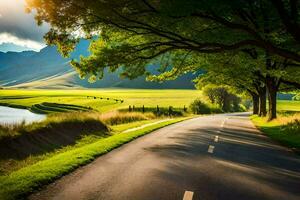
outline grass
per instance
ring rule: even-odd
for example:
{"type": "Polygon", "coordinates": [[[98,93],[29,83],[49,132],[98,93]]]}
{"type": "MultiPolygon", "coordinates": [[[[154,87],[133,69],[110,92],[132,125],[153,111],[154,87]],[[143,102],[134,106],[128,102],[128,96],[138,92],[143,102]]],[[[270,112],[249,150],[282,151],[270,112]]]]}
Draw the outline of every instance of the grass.
{"type": "Polygon", "coordinates": [[[118,109],[126,109],[130,106],[141,107],[145,104],[145,107],[155,107],[158,105],[161,107],[167,107],[171,106],[175,108],[179,108],[183,109],[184,106],[188,107],[192,100],[199,97],[203,97],[201,91],[197,90],[160,90],[138,89],[115,89],[73,90],[9,90],[3,89],[0,94],[0,104],[8,104],[12,106],[20,106],[30,108],[35,105],[40,105],[46,102],[49,103],[65,104],[79,106],[85,108],[90,108],[101,112],[105,112],[118,109]]]}
{"type": "Polygon", "coordinates": [[[255,115],[251,117],[254,124],[263,132],[268,136],[281,144],[293,149],[297,152],[300,152],[300,101],[294,101],[278,100],[278,118],[272,121],[268,121],[267,117],[259,117],[255,115]]]}
{"type": "Polygon", "coordinates": [[[106,138],[100,139],[93,143],[89,144],[60,153],[50,157],[37,163],[20,169],[6,176],[0,176],[0,199],[6,200],[24,198],[28,194],[48,183],[52,182],[63,175],[68,173],[78,167],[88,163],[95,159],[98,156],[106,153],[136,138],[151,132],[159,128],[184,120],[185,118],[178,118],[149,126],[140,130],[124,133],[116,134],[106,138]]]}
{"type": "Polygon", "coordinates": [[[299,111],[300,113],[300,101],[296,101],[282,100],[278,100],[277,103],[277,107],[278,111],[283,112],[287,112],[285,111],[292,112],[299,111]]]}
{"type": "Polygon", "coordinates": [[[148,123],[159,119],[154,114],[148,113],[143,114],[134,112],[117,112],[116,111],[103,114],[96,112],[72,112],[52,114],[47,116],[46,120],[29,124],[21,123],[22,124],[4,125],[0,125],[0,174],[7,174],[22,167],[32,164],[47,157],[51,154],[68,150],[73,146],[77,147],[86,144],[91,143],[101,138],[110,136],[113,134],[121,132],[121,129],[129,128],[132,126],[148,123]],[[117,124],[119,128],[112,130],[117,124]]]}

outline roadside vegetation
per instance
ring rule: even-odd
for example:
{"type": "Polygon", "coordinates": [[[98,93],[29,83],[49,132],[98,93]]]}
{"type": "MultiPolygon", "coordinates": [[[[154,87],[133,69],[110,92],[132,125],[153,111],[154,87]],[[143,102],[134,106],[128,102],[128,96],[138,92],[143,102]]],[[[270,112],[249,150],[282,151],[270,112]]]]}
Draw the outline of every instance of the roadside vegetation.
{"type": "Polygon", "coordinates": [[[264,133],[271,138],[280,143],[292,149],[299,154],[300,152],[300,101],[279,101],[278,106],[280,108],[277,119],[269,121],[267,117],[261,117],[257,115],[253,115],[251,118],[254,124],[264,133]]]}
{"type": "Polygon", "coordinates": [[[151,113],[125,112],[120,112],[115,111],[103,114],[96,112],[71,112],[51,114],[47,116],[46,120],[29,124],[21,123],[20,124],[0,125],[0,174],[7,174],[15,170],[33,163],[51,155],[52,153],[64,151],[63,149],[67,150],[73,146],[77,147],[82,145],[91,143],[101,138],[108,137],[119,132],[114,130],[114,126],[123,124],[124,128],[132,123],[141,121],[143,125],[150,122],[148,121],[157,121],[161,120],[151,113]]]}
{"type": "Polygon", "coordinates": [[[46,184],[51,182],[65,174],[70,172],[78,167],[88,163],[95,159],[98,156],[106,153],[117,147],[134,139],[164,126],[181,121],[188,118],[177,118],[152,125],[139,130],[115,134],[111,136],[88,141],[88,144],[84,143],[84,139],[76,145],[72,147],[67,147],[59,151],[45,155],[38,161],[12,172],[7,175],[0,176],[0,199],[18,199],[26,197],[30,193],[46,184]]]}
{"type": "MultiPolygon", "coordinates": [[[[0,199],[16,199],[23,198],[34,190],[52,181],[82,165],[90,162],[98,156],[103,154],[117,147],[138,137],[161,127],[189,118],[187,108],[175,108],[159,106],[147,107],[136,102],[150,98],[144,93],[148,94],[146,90],[140,91],[145,95],[136,94],[133,98],[142,97],[135,101],[134,105],[127,106],[111,97],[102,98],[103,94],[96,90],[90,92],[99,95],[95,98],[82,96],[81,90],[78,95],[68,91],[26,91],[26,95],[21,94],[25,91],[9,90],[3,90],[0,96],[0,101],[2,101],[2,105],[28,109],[37,113],[43,113],[48,115],[45,120],[28,124],[24,122],[16,124],[0,124],[0,199]],[[107,106],[101,102],[110,102],[112,98],[114,102],[114,107],[106,108],[106,112],[98,112],[100,105],[107,106]],[[13,96],[7,96],[7,93],[14,94],[13,96]],[[78,105],[71,105],[74,101],[78,105]],[[91,100],[94,103],[88,104],[91,100]],[[84,102],[79,100],[84,98],[84,102]],[[41,101],[50,101],[51,103],[41,101]]],[[[200,94],[197,92],[183,91],[183,94],[200,94]]],[[[186,98],[178,103],[189,104],[186,98]]],[[[162,93],[159,97],[172,100],[173,97],[164,97],[162,93]]],[[[159,105],[167,105],[171,102],[165,101],[159,105]]],[[[126,90],[128,96],[131,93],[126,90]]]]}

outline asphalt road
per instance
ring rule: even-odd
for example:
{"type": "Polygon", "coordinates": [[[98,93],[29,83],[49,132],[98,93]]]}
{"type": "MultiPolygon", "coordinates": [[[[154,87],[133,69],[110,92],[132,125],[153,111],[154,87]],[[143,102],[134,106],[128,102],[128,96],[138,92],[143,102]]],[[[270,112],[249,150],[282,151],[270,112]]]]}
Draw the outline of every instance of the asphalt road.
{"type": "Polygon", "coordinates": [[[87,200],[93,199],[106,200],[205,200],[219,199],[258,200],[264,199],[277,200],[300,200],[300,158],[287,149],[280,146],[258,132],[245,113],[242,114],[230,114],[201,117],[193,119],[163,128],[127,144],[105,155],[100,157],[90,164],[81,168],[50,185],[42,191],[31,196],[29,198],[39,200],[45,199],[70,200],[82,199],[87,200]]]}

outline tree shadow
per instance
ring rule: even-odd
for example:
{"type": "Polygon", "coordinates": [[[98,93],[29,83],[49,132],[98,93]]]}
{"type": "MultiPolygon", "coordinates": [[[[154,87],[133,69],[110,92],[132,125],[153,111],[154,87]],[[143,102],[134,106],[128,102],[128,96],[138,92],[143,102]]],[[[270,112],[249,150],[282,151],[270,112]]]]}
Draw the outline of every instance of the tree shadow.
{"type": "Polygon", "coordinates": [[[202,128],[190,129],[185,133],[175,137],[169,137],[176,141],[172,144],[162,144],[144,149],[167,160],[171,159],[164,170],[157,170],[155,175],[172,182],[172,181],[182,183],[182,187],[195,191],[195,195],[193,199],[291,199],[297,199],[300,195],[299,184],[300,186],[300,157],[275,144],[268,138],[247,130],[239,132],[234,128],[233,129],[227,128],[219,133],[219,142],[215,143],[213,139],[216,134],[217,129],[212,128],[207,130],[208,127],[200,127],[202,128]],[[208,145],[214,145],[215,149],[213,154],[207,153],[208,145]]]}

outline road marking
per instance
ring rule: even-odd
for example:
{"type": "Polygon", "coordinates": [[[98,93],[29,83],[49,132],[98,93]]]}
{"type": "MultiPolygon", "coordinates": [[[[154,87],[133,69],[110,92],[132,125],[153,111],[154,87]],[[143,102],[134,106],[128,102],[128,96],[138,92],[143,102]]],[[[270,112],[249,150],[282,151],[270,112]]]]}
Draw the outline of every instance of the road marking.
{"type": "Polygon", "coordinates": [[[221,128],[223,128],[227,119],[228,118],[224,119],[221,125],[221,128]]]}
{"type": "Polygon", "coordinates": [[[209,145],[208,152],[209,153],[213,153],[214,152],[214,148],[216,148],[212,145],[209,145]]]}
{"type": "Polygon", "coordinates": [[[215,136],[214,141],[214,142],[218,142],[219,138],[219,136],[215,136]]]}
{"type": "Polygon", "coordinates": [[[222,129],[224,127],[225,121],[226,120],[224,120],[221,125],[222,129]]]}
{"type": "Polygon", "coordinates": [[[146,124],[135,128],[128,129],[122,132],[122,133],[126,133],[142,129],[146,127],[158,124],[164,122],[171,120],[172,119],[164,119],[166,120],[162,120],[151,123],[146,124]]]}
{"type": "Polygon", "coordinates": [[[192,200],[193,198],[193,194],[195,194],[191,191],[185,191],[183,198],[183,200],[192,200]]]}

